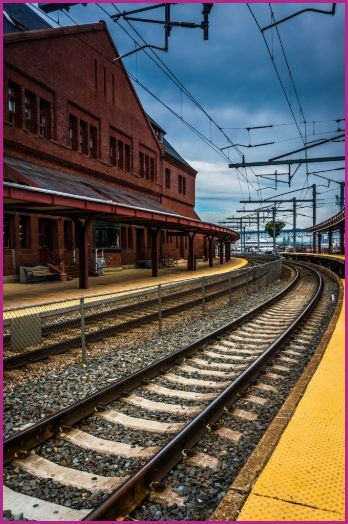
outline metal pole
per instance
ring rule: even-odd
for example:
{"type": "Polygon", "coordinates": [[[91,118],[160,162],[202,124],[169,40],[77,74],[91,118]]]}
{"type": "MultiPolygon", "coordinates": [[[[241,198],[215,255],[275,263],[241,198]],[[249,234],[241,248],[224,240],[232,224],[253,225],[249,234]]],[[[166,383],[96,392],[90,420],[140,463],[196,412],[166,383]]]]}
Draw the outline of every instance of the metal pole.
{"type": "Polygon", "coordinates": [[[87,361],[86,341],[85,338],[85,318],[84,301],[84,297],[80,297],[80,323],[81,337],[81,341],[82,361],[83,365],[86,365],[87,361]]]}
{"type": "Polygon", "coordinates": [[[296,207],[296,199],[294,196],[293,201],[293,249],[295,253],[296,247],[296,216],[297,212],[296,207]]]}
{"type": "Polygon", "coordinates": [[[260,251],[260,226],[259,215],[259,211],[257,211],[257,248],[258,254],[260,251]]]}
{"type": "Polygon", "coordinates": [[[158,287],[158,306],[159,324],[159,334],[162,335],[162,297],[161,284],[159,284],[158,287]]]}
{"type": "MultiPolygon", "coordinates": [[[[313,226],[317,225],[316,224],[316,206],[317,208],[316,197],[317,193],[316,192],[316,184],[313,184],[312,188],[313,196],[312,195],[313,203],[313,226]]],[[[316,233],[313,233],[313,253],[316,253],[316,233]]]]}
{"type": "Polygon", "coordinates": [[[276,209],[274,205],[272,209],[273,223],[273,255],[277,254],[276,253],[276,234],[275,227],[276,209]]]}
{"type": "Polygon", "coordinates": [[[240,240],[241,250],[241,254],[243,251],[243,222],[241,217],[240,222],[240,240]]]}
{"type": "Polygon", "coordinates": [[[202,281],[202,310],[204,315],[206,310],[205,292],[206,288],[205,284],[205,280],[203,276],[202,281]]]}
{"type": "Polygon", "coordinates": [[[343,210],[345,202],[345,182],[341,182],[340,185],[340,196],[339,203],[340,211],[343,210]]]}

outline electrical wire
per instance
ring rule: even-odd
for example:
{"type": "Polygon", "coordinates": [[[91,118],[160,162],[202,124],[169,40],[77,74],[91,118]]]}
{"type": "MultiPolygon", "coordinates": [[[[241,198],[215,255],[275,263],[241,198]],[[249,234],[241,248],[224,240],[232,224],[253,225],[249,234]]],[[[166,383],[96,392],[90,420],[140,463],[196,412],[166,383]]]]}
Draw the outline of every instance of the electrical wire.
{"type": "Polygon", "coordinates": [[[267,41],[262,31],[262,29],[253,11],[248,3],[246,4],[260,32],[266,46],[269,55],[271,60],[272,65],[275,71],[285,97],[288,106],[300,136],[304,144],[305,141],[296,118],[290,102],[285,88],[279,72],[277,67],[275,63],[274,57],[272,54],[267,41]]]}

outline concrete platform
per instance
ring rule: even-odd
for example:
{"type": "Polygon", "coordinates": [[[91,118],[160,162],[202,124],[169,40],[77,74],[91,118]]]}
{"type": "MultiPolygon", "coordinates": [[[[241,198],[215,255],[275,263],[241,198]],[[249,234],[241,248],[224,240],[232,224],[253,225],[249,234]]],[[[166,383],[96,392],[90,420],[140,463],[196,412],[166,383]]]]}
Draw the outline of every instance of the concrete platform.
{"type": "MultiPolygon", "coordinates": [[[[345,510],[344,415],[345,411],[344,400],[344,365],[345,361],[344,342],[344,301],[336,325],[323,356],[304,393],[279,440],[271,456],[255,482],[255,472],[253,478],[244,473],[244,488],[241,488],[241,479],[233,484],[213,516],[214,520],[228,520],[239,499],[243,500],[241,493],[244,489],[250,492],[238,516],[237,521],[345,521],[345,510]]],[[[252,456],[254,471],[257,467],[261,456],[264,451],[260,448],[270,446],[272,439],[267,433],[276,433],[281,421],[275,420],[262,440],[252,456]]],[[[293,402],[290,395],[277,417],[278,419],[285,418],[293,402]]],[[[294,387],[298,389],[296,396],[301,395],[301,384],[294,387]]]]}
{"type": "Polygon", "coordinates": [[[150,269],[127,269],[96,277],[89,277],[90,286],[86,291],[78,288],[78,278],[68,282],[48,281],[29,284],[15,283],[3,283],[3,307],[16,307],[60,300],[66,300],[79,297],[118,291],[124,291],[176,281],[221,273],[241,268],[248,264],[247,260],[233,257],[230,261],[221,265],[218,260],[214,260],[214,266],[210,269],[207,262],[198,262],[197,271],[187,271],[187,261],[179,262],[178,267],[160,269],[158,278],[152,278],[150,269]]]}

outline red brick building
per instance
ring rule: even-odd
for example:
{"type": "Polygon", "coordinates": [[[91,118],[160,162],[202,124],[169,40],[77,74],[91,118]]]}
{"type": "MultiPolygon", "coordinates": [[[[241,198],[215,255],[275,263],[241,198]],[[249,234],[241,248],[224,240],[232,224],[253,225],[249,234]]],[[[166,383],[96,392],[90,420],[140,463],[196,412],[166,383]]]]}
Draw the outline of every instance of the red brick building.
{"type": "MultiPolygon", "coordinates": [[[[177,153],[164,137],[165,131],[147,116],[133,88],[121,61],[113,61],[119,55],[104,22],[94,24],[54,29],[45,29],[8,34],[4,38],[4,181],[14,188],[23,187],[37,188],[38,194],[63,194],[96,201],[111,202],[134,209],[161,213],[167,217],[180,215],[196,221],[200,219],[194,211],[196,171],[177,153]]],[[[73,212],[46,207],[37,211],[16,201],[5,200],[4,223],[4,275],[18,274],[20,264],[44,264],[51,261],[64,262],[72,271],[81,247],[76,230],[76,217],[73,212]]],[[[103,251],[108,267],[117,267],[151,259],[151,228],[155,222],[140,223],[139,219],[124,223],[96,211],[86,233],[88,265],[93,266],[96,250],[103,251]]],[[[159,257],[187,258],[191,228],[172,228],[159,226],[159,257]]],[[[230,231],[214,226],[209,229],[210,238],[223,234],[228,241],[239,237],[230,231]]],[[[204,238],[199,234],[195,238],[195,255],[202,256],[207,250],[204,238]]]]}

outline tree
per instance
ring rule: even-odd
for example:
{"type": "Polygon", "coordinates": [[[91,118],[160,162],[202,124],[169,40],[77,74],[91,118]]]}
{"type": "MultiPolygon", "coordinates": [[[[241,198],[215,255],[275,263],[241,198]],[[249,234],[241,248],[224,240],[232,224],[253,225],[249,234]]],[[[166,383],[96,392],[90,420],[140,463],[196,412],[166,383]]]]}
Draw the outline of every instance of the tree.
{"type": "MultiPolygon", "coordinates": [[[[279,236],[283,228],[285,227],[286,223],[282,221],[276,221],[274,222],[275,226],[275,237],[279,236]]],[[[269,234],[270,237],[273,237],[273,221],[269,221],[271,222],[266,223],[265,227],[265,231],[269,234]]]]}

